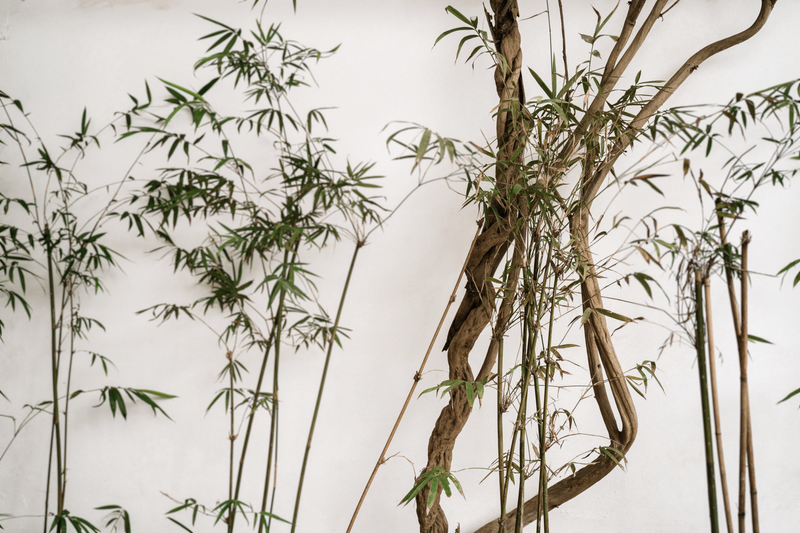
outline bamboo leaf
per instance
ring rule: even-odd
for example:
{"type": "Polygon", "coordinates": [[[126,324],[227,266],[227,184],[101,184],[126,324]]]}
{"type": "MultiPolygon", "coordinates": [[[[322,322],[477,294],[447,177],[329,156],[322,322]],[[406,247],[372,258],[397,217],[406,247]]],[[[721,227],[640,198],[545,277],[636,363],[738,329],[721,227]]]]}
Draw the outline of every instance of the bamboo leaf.
{"type": "Polygon", "coordinates": [[[606,316],[627,323],[632,322],[635,320],[620,314],[601,308],[594,309],[599,313],[606,316]]]}
{"type": "Polygon", "coordinates": [[[799,394],[800,394],[800,388],[797,389],[789,394],[784,398],[777,403],[782,403],[786,401],[799,394]]]}

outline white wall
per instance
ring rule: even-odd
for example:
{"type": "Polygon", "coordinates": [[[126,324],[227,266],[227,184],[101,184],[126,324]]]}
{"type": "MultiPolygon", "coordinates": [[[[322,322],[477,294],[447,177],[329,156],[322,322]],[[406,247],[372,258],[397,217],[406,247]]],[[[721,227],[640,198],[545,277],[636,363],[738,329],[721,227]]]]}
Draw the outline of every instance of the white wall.
{"type": "MultiPolygon", "coordinates": [[[[197,289],[186,276],[172,276],[169,264],[145,253],[149,246],[120,239],[119,247],[131,261],[108,276],[109,294],[85,297],[85,311],[102,317],[108,332],[92,332],[92,349],[113,358],[119,368],[106,378],[96,369],[88,370],[74,387],[89,388],[107,384],[146,387],[180,396],[163,404],[175,422],[152,417],[142,405],[132,410],[127,421],[111,419],[105,408],[92,410],[90,398],[75,406],[70,432],[69,510],[99,523],[98,505],[119,504],[131,511],[136,532],[176,530],[162,515],[175,504],[160,493],[182,500],[190,496],[211,504],[226,497],[227,432],[221,410],[204,416],[224,354],[211,334],[186,320],[157,327],[135,311],[165,300],[189,301],[197,289]]],[[[475,212],[460,209],[462,198],[439,183],[420,191],[365,248],[342,321],[354,330],[345,351],[335,353],[316,436],[302,507],[300,531],[343,531],[399,409],[454,282],[475,228],[475,212]]],[[[265,9],[265,21],[283,21],[284,36],[324,50],[342,42],[342,50],[315,70],[321,91],[308,94],[317,104],[337,107],[327,115],[342,155],[376,162],[392,205],[414,184],[406,165],[389,162],[381,129],[393,119],[419,122],[452,137],[479,142],[494,131],[490,112],[497,98],[488,64],[453,66],[454,37],[430,50],[436,36],[457,23],[444,12],[445,2],[299,0],[295,15],[288,0],[271,0],[265,9]]],[[[246,28],[257,14],[245,3],[222,0],[0,0],[0,90],[22,100],[43,139],[56,146],[58,133],[73,132],[84,106],[99,125],[128,104],[127,93],[142,94],[145,79],[156,90],[156,76],[197,88],[191,66],[206,48],[196,38],[213,30],[193,12],[246,28]]],[[[696,366],[691,348],[671,347],[657,360],[665,393],[652,386],[647,400],[636,399],[641,426],[625,472],[616,471],[580,498],[551,513],[553,532],[700,531],[707,527],[707,506],[696,366]]],[[[776,279],[756,277],[753,284],[751,330],[776,344],[752,346],[751,398],[762,526],[766,532],[795,529],[800,470],[795,451],[800,432],[798,402],[776,405],[777,401],[800,385],[800,364],[796,355],[798,298],[788,285],[778,294],[776,279]]],[[[708,61],[683,87],[672,103],[725,102],[737,91],[750,92],[797,76],[800,52],[794,40],[800,5],[779,1],[767,28],[748,43],[708,61]]],[[[413,484],[414,470],[423,468],[428,435],[444,401],[429,395],[413,402],[389,454],[399,454],[381,469],[355,531],[414,531],[414,508],[396,505],[413,484]]],[[[648,45],[638,66],[645,79],[666,79],[681,59],[707,42],[746,27],[755,16],[758,2],[705,1],[675,8],[655,30],[664,37],[648,45]]],[[[24,404],[47,398],[47,321],[41,288],[32,283],[29,294],[39,311],[32,321],[0,310],[8,326],[0,358],[0,388],[12,402],[0,401],[0,413],[22,416],[24,404]]],[[[283,390],[280,515],[289,516],[323,354],[301,352],[286,358],[283,390]]],[[[22,433],[0,465],[0,514],[33,515],[42,513],[49,425],[41,416],[22,433]]],[[[761,218],[746,223],[753,234],[751,270],[771,274],[800,254],[796,229],[797,192],[792,188],[763,196],[761,218]]],[[[478,486],[483,470],[457,471],[467,496],[444,503],[450,523],[470,532],[495,516],[495,477],[478,486]]],[[[474,412],[456,447],[454,469],[488,465],[493,457],[493,393],[488,403],[474,412]]],[[[738,366],[733,343],[720,341],[723,424],[730,478],[735,478],[738,417],[738,366]]],[[[624,367],[655,357],[666,331],[646,321],[615,334],[624,367]]],[[[351,245],[345,241],[320,257],[322,302],[332,311],[344,278],[351,245]]],[[[112,145],[79,168],[98,183],[123,178],[133,154],[112,145]]],[[[545,17],[521,22],[525,60],[539,71],[548,62],[545,17]]],[[[585,48],[576,33],[591,33],[594,17],[588,2],[567,12],[573,65],[585,48]]],[[[421,386],[429,387],[446,378],[446,361],[436,348],[421,386]]],[[[718,339],[731,336],[721,284],[715,286],[718,339]]],[[[595,406],[585,401],[577,415],[586,434],[598,427],[595,406]]],[[[11,533],[42,527],[37,518],[0,522],[11,533]]],[[[7,166],[0,170],[0,186],[18,190],[21,173],[7,166]]],[[[465,14],[482,16],[481,3],[472,0],[455,5],[465,14]]],[[[523,19],[543,10],[544,2],[522,5],[523,19]]],[[[1,420],[0,447],[11,437],[11,422],[1,420]]],[[[0,147],[0,159],[13,158],[14,146],[0,147]]],[[[261,469],[254,467],[248,487],[258,486],[261,469]]],[[[599,1],[592,4],[606,14],[615,2],[599,1]]],[[[590,438],[581,450],[598,444],[590,438]]]]}

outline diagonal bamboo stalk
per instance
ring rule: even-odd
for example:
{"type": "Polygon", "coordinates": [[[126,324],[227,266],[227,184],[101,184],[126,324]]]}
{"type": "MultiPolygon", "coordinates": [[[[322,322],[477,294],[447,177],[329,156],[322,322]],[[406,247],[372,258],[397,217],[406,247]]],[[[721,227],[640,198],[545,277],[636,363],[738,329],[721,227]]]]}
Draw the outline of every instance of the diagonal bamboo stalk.
{"type": "Polygon", "coordinates": [[[704,286],[708,348],[708,354],[709,372],[717,449],[720,474],[720,479],[727,530],[728,533],[733,533],[733,526],[727,482],[727,477],[724,459],[721,426],[721,422],[717,389],[715,354],[715,348],[713,330],[712,309],[710,287],[710,278],[706,275],[703,279],[704,286]]]}
{"type": "Polygon", "coordinates": [[[330,361],[338,330],[343,308],[359,251],[366,244],[362,241],[358,241],[355,247],[345,282],[340,299],[338,309],[330,335],[327,352],[316,401],[304,454],[295,502],[291,526],[291,532],[294,533],[296,529],[301,498],[305,474],[307,467],[314,432],[320,409],[323,392],[330,361]]]}
{"type": "Polygon", "coordinates": [[[695,340],[697,354],[700,383],[700,392],[702,409],[704,433],[704,444],[706,460],[706,469],[709,505],[710,523],[712,533],[718,533],[719,529],[713,450],[711,423],[711,415],[708,394],[707,373],[705,351],[703,305],[702,275],[699,268],[695,272],[696,333],[695,340]]]}
{"type": "MultiPolygon", "coordinates": [[[[414,376],[412,385],[378,460],[366,484],[347,529],[345,533],[350,533],[368,492],[380,466],[385,463],[388,450],[413,396],[416,388],[421,378],[430,355],[452,304],[455,300],[457,291],[463,277],[467,264],[467,260],[471,255],[481,231],[481,222],[473,239],[452,292],[432,338],[418,370],[414,376]]],[[[501,388],[499,384],[498,395],[501,388]]],[[[500,349],[502,354],[502,343],[500,349]]]]}
{"type": "MultiPolygon", "coordinates": [[[[752,441],[752,429],[749,408],[749,392],[747,386],[747,324],[746,315],[747,307],[746,303],[747,293],[747,250],[750,239],[749,232],[745,231],[742,237],[742,280],[741,289],[742,293],[741,320],[739,306],[736,299],[732,268],[727,260],[724,265],[734,327],[736,333],[740,364],[740,438],[739,479],[739,499],[738,526],[741,533],[745,532],[746,502],[746,480],[745,469],[749,472],[751,488],[751,508],[753,513],[752,522],[754,533],[760,532],[758,516],[758,509],[755,471],[752,441]]],[[[718,209],[717,213],[721,247],[725,248],[727,244],[727,237],[723,217],[718,209]]]]}

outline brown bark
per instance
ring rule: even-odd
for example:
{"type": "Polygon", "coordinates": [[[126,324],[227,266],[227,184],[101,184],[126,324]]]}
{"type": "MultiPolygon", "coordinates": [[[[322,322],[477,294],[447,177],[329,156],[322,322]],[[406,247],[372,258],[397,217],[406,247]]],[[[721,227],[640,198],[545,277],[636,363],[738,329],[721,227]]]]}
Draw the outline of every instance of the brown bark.
{"type": "MultiPolygon", "coordinates": [[[[498,158],[496,164],[496,195],[485,219],[482,233],[467,261],[467,281],[466,293],[453,320],[446,344],[450,379],[474,381],[469,355],[476,341],[495,313],[495,287],[487,278],[493,276],[511,244],[515,242],[515,251],[503,300],[497,313],[496,329],[502,331],[509,316],[525,246],[525,233],[514,228],[524,227],[528,215],[517,200],[512,203],[507,200],[507,191],[518,181],[527,131],[521,73],[522,56],[517,18],[519,14],[517,0],[491,0],[492,15],[486,13],[498,55],[494,75],[499,99],[497,122],[498,158]]],[[[771,12],[774,0],[762,0],[762,8],[756,21],[745,31],[705,47],[687,61],[632,121],[627,131],[618,137],[602,162],[586,158],[581,187],[581,203],[568,215],[576,253],[585,267],[581,290],[584,311],[591,310],[584,331],[594,393],[609,437],[609,446],[624,457],[634,441],[638,426],[635,409],[603,315],[596,311],[604,306],[589,244],[589,221],[591,204],[613,166],[641,129],[691,73],[707,58],[749,38],[761,28],[771,12]],[[606,386],[610,390],[620,418],[617,422],[606,386]]],[[[596,123],[598,113],[603,110],[608,96],[644,42],[668,0],[657,0],[632,40],[633,31],[645,4],[644,0],[633,0],[629,5],[625,23],[604,71],[602,89],[592,102],[559,158],[565,168],[582,149],[583,140],[597,134],[605,125],[596,123]]],[[[471,412],[463,386],[451,391],[450,401],[439,416],[428,444],[428,461],[423,473],[437,466],[450,470],[455,442],[471,412]]],[[[554,508],[580,494],[612,471],[618,462],[601,453],[593,462],[548,488],[548,508],[554,508]]],[[[440,505],[441,487],[430,509],[426,505],[429,494],[426,486],[416,497],[420,533],[447,533],[448,524],[440,505]]],[[[538,495],[524,503],[524,525],[536,520],[541,513],[538,495]]],[[[496,342],[492,342],[479,372],[480,378],[489,376],[497,352],[496,342]]],[[[478,533],[498,531],[499,519],[479,528],[478,533]]],[[[509,527],[513,524],[516,511],[510,511],[503,521],[509,527]]]]}
{"type": "Polygon", "coordinates": [[[727,482],[727,474],[725,465],[723,447],[717,385],[715,359],[715,349],[713,329],[712,309],[710,287],[710,278],[706,275],[703,280],[705,295],[708,351],[709,355],[709,372],[711,393],[715,426],[715,434],[717,449],[720,478],[726,523],[728,533],[734,533],[727,482]]]}
{"type": "MultiPolygon", "coordinates": [[[[762,28],[772,11],[774,0],[761,0],[761,10],[755,22],[746,30],[705,47],[688,59],[659,92],[640,111],[632,121],[627,131],[619,137],[606,158],[595,170],[589,165],[585,168],[581,188],[582,205],[571,217],[573,235],[578,243],[576,250],[584,264],[589,265],[586,277],[581,286],[584,310],[604,308],[589,246],[588,227],[590,207],[610,171],[625,149],[629,147],[638,132],[697,67],[709,57],[749,39],[762,28]]],[[[638,427],[635,410],[603,316],[593,311],[584,326],[587,353],[595,396],[609,436],[610,446],[625,454],[630,449],[638,427]],[[617,426],[602,377],[604,371],[620,416],[622,427],[617,426]]],[[[586,115],[579,125],[572,141],[562,155],[562,161],[571,161],[579,149],[582,139],[592,134],[595,113],[603,109],[607,97],[644,41],[666,2],[658,0],[629,47],[622,53],[645,2],[635,0],[630,3],[624,27],[607,64],[602,81],[603,89],[590,105],[586,115]]],[[[593,462],[548,488],[548,509],[555,508],[578,495],[605,477],[617,465],[612,459],[601,454],[593,462]]],[[[508,531],[515,524],[516,509],[480,528],[475,533],[497,533],[501,519],[508,531]]],[[[541,512],[538,494],[524,504],[524,526],[536,520],[541,512]]]]}
{"type": "MultiPolygon", "coordinates": [[[[483,230],[467,261],[467,282],[466,293],[456,313],[445,345],[449,368],[449,379],[475,381],[468,357],[476,341],[494,315],[495,287],[487,278],[493,276],[512,242],[517,241],[515,257],[521,258],[524,245],[524,233],[513,231],[520,215],[519,208],[505,200],[505,192],[520,179],[521,153],[527,138],[519,113],[524,103],[521,74],[522,62],[519,31],[517,26],[518,8],[516,0],[491,0],[494,21],[490,21],[497,51],[501,58],[495,68],[495,82],[500,101],[497,116],[497,135],[499,150],[495,176],[498,194],[485,218],[483,230]]],[[[463,387],[456,387],[451,393],[450,401],[440,414],[429,440],[427,465],[421,474],[437,466],[450,470],[455,442],[471,412],[463,387]]],[[[426,486],[416,497],[418,519],[421,533],[448,533],[448,523],[439,503],[442,491],[440,487],[431,508],[426,507],[430,489],[426,486]]],[[[519,261],[512,270],[498,316],[501,325],[509,317],[519,274],[519,261]]],[[[491,345],[481,369],[492,368],[497,351],[491,345]]]]}

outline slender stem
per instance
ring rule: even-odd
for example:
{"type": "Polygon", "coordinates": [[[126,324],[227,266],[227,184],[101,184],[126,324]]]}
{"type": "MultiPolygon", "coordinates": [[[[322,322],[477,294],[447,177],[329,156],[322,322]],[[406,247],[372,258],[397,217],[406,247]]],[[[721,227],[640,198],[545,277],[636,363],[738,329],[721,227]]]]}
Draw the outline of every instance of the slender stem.
{"type": "Polygon", "coordinates": [[[701,273],[698,268],[695,273],[696,333],[696,346],[698,362],[703,425],[704,431],[704,441],[709,508],[711,533],[719,533],[718,513],[717,508],[715,475],[710,408],[708,394],[707,374],[705,354],[705,339],[703,309],[703,285],[701,273]]]}
{"type": "Polygon", "coordinates": [[[728,533],[733,533],[733,525],[728,490],[726,469],[724,459],[721,425],[717,386],[715,355],[715,349],[713,331],[712,308],[710,288],[710,278],[707,276],[703,277],[706,314],[706,325],[708,344],[708,361],[712,403],[715,427],[715,431],[720,479],[726,523],[728,533]]]}
{"type": "MultiPolygon", "coordinates": [[[[551,365],[550,361],[554,327],[556,298],[558,279],[558,270],[554,270],[553,284],[549,309],[549,321],[547,345],[545,351],[545,377],[540,432],[540,500],[542,503],[542,514],[545,533],[549,533],[549,519],[548,486],[546,457],[547,441],[546,435],[549,395],[549,385],[551,378],[551,365]]],[[[552,259],[552,246],[549,251],[548,264],[552,259]]]]}
{"type": "MultiPolygon", "coordinates": [[[[253,399],[253,405],[250,411],[239,463],[234,492],[233,476],[234,454],[233,443],[235,439],[234,432],[234,416],[233,409],[231,409],[231,431],[230,436],[231,440],[230,463],[231,461],[230,477],[229,500],[238,500],[243,476],[244,466],[256,411],[259,403],[259,397],[262,386],[270,349],[273,341],[276,327],[280,335],[280,326],[274,325],[270,337],[267,342],[253,399]]],[[[236,509],[236,505],[231,505],[229,513],[228,528],[229,533],[233,533],[236,509]]],[[[277,320],[281,321],[285,291],[281,289],[277,320]]],[[[231,367],[231,380],[230,387],[231,407],[233,404],[233,367],[231,367]]],[[[286,250],[284,254],[284,265],[285,265],[290,251],[286,250]]]]}
{"type": "Polygon", "coordinates": [[[48,533],[47,520],[49,510],[50,488],[52,472],[52,458],[54,438],[55,426],[51,424],[51,432],[49,448],[48,447],[49,453],[47,475],[45,498],[44,520],[43,533],[48,533]]]}
{"type": "MultiPolygon", "coordinates": [[[[542,421],[541,416],[543,411],[542,408],[542,398],[540,392],[540,387],[538,373],[538,360],[537,363],[537,367],[533,374],[535,397],[537,424],[537,433],[539,448],[540,473],[539,477],[538,492],[541,496],[542,485],[541,469],[542,439],[542,421]]],[[[541,519],[542,513],[542,506],[543,502],[541,497],[539,499],[539,508],[537,509],[536,526],[536,532],[540,533],[542,523],[541,519]]],[[[521,505],[518,501],[518,508],[521,505]]],[[[519,519],[517,523],[519,524],[519,519]]]]}
{"type": "Polygon", "coordinates": [[[751,517],[753,533],[760,533],[757,494],[755,467],[752,434],[752,418],[749,409],[749,397],[748,399],[748,420],[747,443],[748,466],[750,489],[751,513],[751,517]]]}
{"type": "Polygon", "coordinates": [[[74,356],[75,351],[74,344],[74,336],[75,326],[74,322],[75,314],[75,307],[73,303],[73,287],[68,287],[67,291],[69,294],[68,299],[70,311],[70,326],[69,336],[70,340],[69,355],[66,389],[64,404],[63,430],[63,466],[65,474],[62,490],[64,499],[66,495],[66,488],[67,480],[66,475],[68,459],[68,436],[69,412],[71,385],[71,380],[74,356]]]}
{"type": "MultiPolygon", "coordinates": [[[[258,532],[262,533],[264,525],[264,517],[269,489],[269,481],[272,476],[273,452],[275,455],[275,471],[277,471],[277,458],[276,439],[278,426],[277,417],[279,407],[278,390],[281,334],[284,310],[285,294],[285,289],[282,287],[279,299],[279,304],[276,317],[273,328],[273,340],[275,355],[273,378],[272,414],[270,422],[270,437],[268,446],[267,463],[264,486],[261,505],[261,514],[259,518],[259,527],[258,532]]],[[[267,361],[267,357],[268,353],[265,353],[260,381],[267,361]]],[[[275,490],[273,486],[273,499],[275,490]]]]}
{"type": "MultiPolygon", "coordinates": [[[[233,353],[229,351],[225,354],[229,361],[229,398],[230,420],[229,445],[229,491],[228,500],[231,501],[235,498],[233,496],[234,484],[233,480],[234,472],[234,443],[235,437],[234,388],[234,370],[233,353]]],[[[236,504],[232,504],[229,508],[227,525],[228,527],[228,533],[232,533],[234,526],[236,504]]]]}
{"type": "Polygon", "coordinates": [[[499,488],[500,504],[500,513],[501,521],[499,527],[499,533],[504,533],[504,528],[503,519],[506,513],[506,494],[504,488],[505,471],[504,458],[503,416],[504,411],[503,386],[503,370],[504,366],[503,359],[503,350],[504,346],[502,334],[498,340],[497,387],[497,432],[499,488]]]}
{"type": "Polygon", "coordinates": [[[338,308],[334,324],[328,342],[328,348],[314,411],[306,445],[301,471],[293,514],[291,532],[294,533],[296,529],[298,515],[304,479],[311,447],[314,431],[320,408],[322,396],[330,361],[345,300],[359,250],[365,244],[359,240],[356,244],[338,308]]]}
{"type": "MultiPolygon", "coordinates": [[[[539,432],[540,438],[543,421],[540,416],[543,411],[539,388],[538,373],[538,363],[535,353],[536,346],[539,336],[539,329],[544,310],[544,303],[546,299],[546,282],[549,276],[553,248],[551,240],[548,247],[547,258],[544,267],[544,272],[541,278],[540,291],[536,305],[536,313],[532,323],[528,313],[525,322],[525,328],[528,332],[528,339],[527,361],[523,369],[525,377],[523,381],[523,390],[520,411],[521,426],[520,431],[520,489],[516,512],[515,533],[521,533],[524,525],[524,500],[523,496],[525,479],[523,469],[524,462],[525,422],[527,410],[527,401],[531,370],[533,371],[534,386],[539,432]]],[[[534,263],[532,282],[530,286],[531,293],[535,294],[537,282],[539,279],[538,270],[540,262],[539,257],[538,238],[534,246],[536,259],[534,263]]],[[[542,512],[541,507],[537,511],[537,531],[539,528],[539,518],[542,512]]],[[[543,452],[540,441],[540,457],[543,452]]],[[[539,500],[540,506],[543,502],[540,496],[539,500]]],[[[541,477],[539,487],[541,491],[541,477]]]]}
{"type": "MultiPolygon", "coordinates": [[[[445,320],[451,306],[455,301],[457,291],[461,283],[467,264],[467,260],[471,255],[482,228],[482,224],[479,222],[476,232],[461,268],[460,272],[447,304],[441,317],[419,369],[414,376],[413,383],[377,462],[367,482],[345,533],[350,533],[368,492],[380,466],[386,461],[385,456],[409,404],[413,396],[418,383],[421,379],[425,367],[428,359],[432,351],[436,340],[445,320]]],[[[498,370],[498,376],[502,375],[498,370]]]]}
{"type": "Polygon", "coordinates": [[[749,232],[745,231],[742,236],[742,287],[741,291],[742,297],[741,307],[742,325],[742,340],[739,344],[744,346],[744,350],[740,355],[740,361],[742,365],[742,383],[744,390],[743,397],[747,423],[746,434],[746,449],[750,489],[751,518],[753,533],[759,533],[760,529],[759,524],[757,492],[752,432],[752,420],[749,401],[749,388],[747,382],[747,373],[748,307],[748,277],[749,273],[748,262],[748,251],[750,239],[749,232]]]}
{"type": "MultiPolygon", "coordinates": [[[[63,481],[64,475],[62,461],[62,445],[60,428],[58,394],[57,330],[55,314],[55,292],[52,237],[49,226],[45,223],[45,241],[47,257],[49,299],[50,299],[51,333],[51,362],[53,405],[53,426],[55,435],[56,451],[58,508],[57,517],[61,517],[64,507],[63,481]]],[[[61,521],[58,519],[56,533],[61,533],[61,521]]]]}
{"type": "MultiPolygon", "coordinates": [[[[744,396],[746,392],[746,377],[742,372],[742,351],[746,352],[747,334],[740,320],[740,312],[735,292],[733,269],[726,252],[723,256],[724,260],[724,267],[732,317],[736,336],[740,363],[740,435],[738,501],[738,528],[740,533],[745,533],[745,518],[746,514],[745,501],[746,488],[745,483],[746,447],[746,430],[748,423],[748,414],[744,408],[746,401],[744,396]]],[[[727,250],[727,237],[724,219],[721,214],[719,207],[717,211],[718,225],[720,236],[720,243],[723,250],[727,250]]],[[[743,362],[746,367],[746,354],[743,362]]],[[[746,288],[744,281],[741,287],[746,288]]],[[[718,198],[717,205],[722,201],[718,198]]],[[[742,253],[744,257],[744,248],[742,253]]]]}
{"type": "MultiPolygon", "coordinates": [[[[531,367],[535,362],[535,343],[530,338],[530,331],[528,331],[528,348],[525,356],[523,370],[523,378],[521,383],[522,391],[517,422],[517,429],[519,437],[519,475],[518,496],[515,529],[515,533],[522,533],[522,527],[524,516],[524,500],[525,472],[524,468],[525,460],[526,423],[529,383],[531,376],[531,367]]],[[[538,401],[538,383],[535,387],[536,395],[538,401]]],[[[534,371],[534,379],[536,379],[536,374],[534,371]]]]}
{"type": "Polygon", "coordinates": [[[747,376],[747,356],[748,318],[746,313],[747,305],[747,245],[749,241],[749,233],[745,231],[742,237],[741,310],[741,328],[738,338],[738,344],[740,368],[740,445],[739,468],[739,533],[745,533],[746,499],[746,471],[747,439],[749,420],[747,376]]]}
{"type": "MultiPolygon", "coordinates": [[[[271,528],[274,510],[276,495],[279,458],[279,448],[278,444],[280,437],[280,425],[279,418],[280,410],[276,408],[273,409],[274,425],[274,440],[275,444],[274,449],[274,457],[273,464],[275,465],[272,475],[272,493],[270,499],[270,508],[266,529],[267,533],[271,528]]],[[[275,406],[277,407],[278,398],[277,391],[274,396],[275,402],[275,406]]]]}
{"type": "Polygon", "coordinates": [[[569,73],[567,59],[567,53],[565,31],[564,14],[563,9],[562,0],[558,0],[558,4],[560,17],[561,26],[562,42],[562,51],[564,67],[564,72],[565,80],[569,80],[569,73]]]}
{"type": "MultiPolygon", "coordinates": [[[[724,267],[733,323],[734,323],[734,329],[737,339],[737,344],[741,331],[741,326],[739,316],[738,304],[735,292],[733,269],[727,256],[727,252],[723,255],[724,263],[724,267]]],[[[727,239],[724,219],[718,206],[717,211],[718,225],[720,236],[720,243],[724,251],[727,250],[727,239]]],[[[717,205],[722,201],[717,199],[717,205]]]]}

